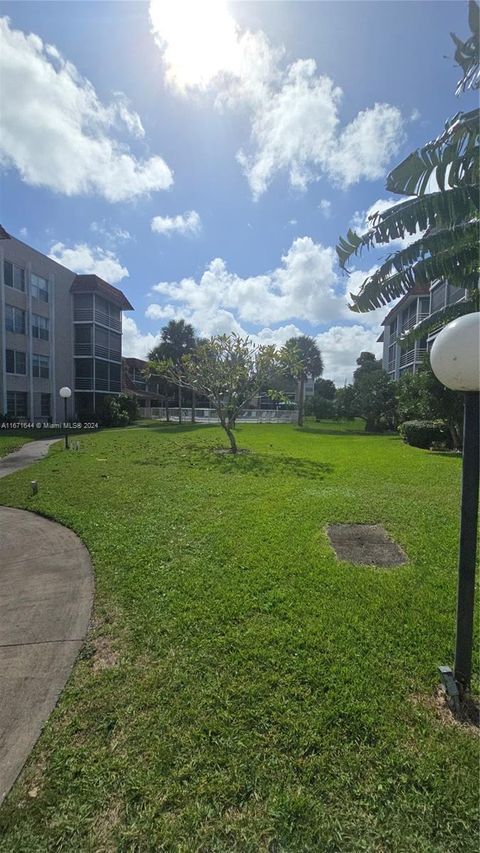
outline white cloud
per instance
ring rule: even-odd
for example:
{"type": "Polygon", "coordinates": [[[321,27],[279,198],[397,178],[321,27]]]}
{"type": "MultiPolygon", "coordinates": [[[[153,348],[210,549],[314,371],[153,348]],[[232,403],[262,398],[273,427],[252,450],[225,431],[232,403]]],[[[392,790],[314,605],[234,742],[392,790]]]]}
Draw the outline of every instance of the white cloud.
{"type": "Polygon", "coordinates": [[[351,379],[356,359],[361,351],[368,350],[380,354],[381,348],[376,343],[385,308],[359,315],[348,310],[349,294],[357,292],[365,278],[373,273],[377,267],[364,271],[355,270],[348,276],[339,277],[334,266],[334,250],[314,242],[309,236],[294,239],[278,266],[265,273],[244,278],[229,270],[222,258],[213,259],[198,278],[185,278],[177,282],[160,282],[151,289],[165,301],[149,304],[146,313],[147,318],[165,323],[172,319],[182,318],[191,323],[202,336],[234,332],[244,336],[248,333],[256,342],[283,345],[288,338],[306,333],[298,323],[324,327],[332,324],[330,329],[317,335],[325,363],[325,376],[341,384],[351,379]]]}
{"type": "Polygon", "coordinates": [[[201,229],[201,220],[199,214],[193,210],[180,215],[172,216],[157,216],[152,219],[151,224],[151,230],[156,233],[169,236],[174,233],[183,234],[181,235],[190,234],[197,235],[201,229]]]}
{"type": "MultiPolygon", "coordinates": [[[[205,334],[218,312],[235,312],[240,321],[258,325],[264,323],[274,324],[295,318],[314,324],[326,323],[339,318],[346,312],[344,296],[336,291],[338,283],[334,269],[335,257],[334,250],[316,243],[309,237],[298,237],[292,243],[278,267],[266,273],[244,278],[228,270],[225,260],[218,258],[212,260],[198,280],[186,278],[178,282],[160,282],[151,289],[165,298],[168,304],[177,303],[182,312],[189,311],[194,317],[194,322],[205,334]]],[[[155,309],[149,306],[150,315],[155,309]]]]}
{"type": "Polygon", "coordinates": [[[108,245],[115,246],[120,243],[126,242],[132,239],[130,232],[126,229],[119,227],[121,226],[109,225],[104,219],[100,222],[93,221],[90,226],[90,230],[95,234],[99,234],[108,245]]]}
{"type": "Polygon", "coordinates": [[[326,219],[329,219],[331,215],[331,203],[329,200],[325,199],[321,199],[320,203],[319,204],[319,208],[326,219]]]}
{"type": "Polygon", "coordinates": [[[363,179],[373,180],[383,177],[389,162],[397,153],[404,138],[402,117],[398,108],[385,104],[375,104],[373,108],[362,111],[342,132],[338,139],[335,152],[330,153],[328,169],[329,173],[341,186],[347,187],[363,179]]]}
{"type": "Polygon", "coordinates": [[[146,359],[148,354],[161,340],[161,336],[160,332],[155,335],[151,333],[142,333],[133,319],[123,314],[122,323],[122,352],[125,357],[130,357],[142,359],[146,359]]]}
{"type": "Polygon", "coordinates": [[[378,331],[366,328],[362,325],[355,325],[351,326],[333,326],[327,331],[316,336],[316,340],[322,354],[324,365],[324,377],[333,380],[337,386],[343,386],[344,382],[351,383],[353,376],[353,372],[356,366],[356,360],[362,351],[369,351],[380,357],[382,350],[382,345],[377,343],[378,331]]]}
{"type": "Polygon", "coordinates": [[[98,247],[91,247],[84,243],[78,243],[70,249],[61,242],[57,242],[50,247],[49,257],[76,273],[95,274],[112,285],[129,276],[128,268],[122,266],[120,262],[113,252],[98,247]]]}
{"type": "Polygon", "coordinates": [[[99,99],[91,83],[80,75],[75,66],[63,58],[55,47],[44,44],[38,36],[11,29],[9,19],[4,17],[0,21],[0,73],[2,81],[2,98],[0,148],[0,164],[7,168],[15,167],[26,184],[42,186],[67,195],[97,194],[112,202],[124,201],[155,190],[167,189],[173,182],[172,172],[160,155],[139,161],[130,151],[128,146],[115,140],[110,132],[122,130],[137,138],[144,137],[144,132],[139,116],[131,110],[124,95],[116,93],[111,104],[105,105],[99,99]]]}
{"type": "Polygon", "coordinates": [[[238,108],[246,110],[251,120],[251,150],[240,149],[237,157],[256,199],[260,197],[279,173],[286,173],[292,187],[301,190],[322,176],[345,188],[363,179],[373,180],[383,175],[390,160],[398,151],[403,141],[404,121],[398,108],[387,104],[377,104],[362,111],[342,130],[338,113],[343,91],[328,77],[318,74],[314,59],[303,59],[284,65],[285,50],[271,46],[263,32],[242,32],[222,0],[202,4],[182,3],[173,4],[150,0],[151,30],[164,58],[166,83],[183,95],[215,89],[215,105],[220,108],[238,108]]]}

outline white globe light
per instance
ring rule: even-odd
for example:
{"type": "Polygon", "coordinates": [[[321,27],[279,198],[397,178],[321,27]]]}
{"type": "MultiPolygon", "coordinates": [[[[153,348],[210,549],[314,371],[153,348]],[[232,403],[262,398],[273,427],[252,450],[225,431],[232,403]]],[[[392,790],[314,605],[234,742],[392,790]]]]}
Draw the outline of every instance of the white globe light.
{"type": "Polygon", "coordinates": [[[437,378],[448,388],[460,391],[480,391],[480,312],[475,312],[455,319],[442,329],[434,341],[430,354],[430,360],[432,368],[437,378]]]}
{"type": "Polygon", "coordinates": [[[72,392],[70,388],[66,386],[60,389],[59,393],[61,397],[67,399],[71,397],[72,392]]]}

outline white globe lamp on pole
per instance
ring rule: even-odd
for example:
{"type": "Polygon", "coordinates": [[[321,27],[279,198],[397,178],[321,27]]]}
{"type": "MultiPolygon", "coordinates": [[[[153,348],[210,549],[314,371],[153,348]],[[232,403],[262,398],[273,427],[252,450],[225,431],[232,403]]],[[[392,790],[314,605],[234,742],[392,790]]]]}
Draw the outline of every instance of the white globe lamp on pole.
{"type": "Polygon", "coordinates": [[[64,399],[64,411],[65,433],[65,449],[69,448],[68,436],[67,415],[67,400],[71,397],[72,393],[71,389],[67,386],[65,386],[60,389],[59,393],[60,397],[64,399]]]}
{"type": "Polygon", "coordinates": [[[469,690],[471,677],[473,634],[475,574],[479,489],[480,453],[479,445],[480,413],[479,407],[480,387],[480,312],[475,312],[456,319],[443,328],[434,341],[430,355],[432,369],[439,381],[452,390],[465,392],[464,412],[462,483],[461,512],[455,659],[454,671],[450,683],[452,690],[448,688],[449,672],[447,667],[440,667],[448,691],[458,702],[458,696],[462,699],[469,690]]]}

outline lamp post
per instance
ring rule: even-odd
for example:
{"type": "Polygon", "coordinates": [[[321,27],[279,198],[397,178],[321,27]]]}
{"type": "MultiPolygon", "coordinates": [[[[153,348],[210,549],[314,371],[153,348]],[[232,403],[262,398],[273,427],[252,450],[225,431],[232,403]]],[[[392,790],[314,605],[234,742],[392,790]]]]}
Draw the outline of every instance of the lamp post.
{"type": "Polygon", "coordinates": [[[72,393],[71,389],[67,386],[63,386],[59,391],[60,397],[64,399],[64,410],[65,432],[65,449],[69,448],[68,436],[67,417],[67,400],[71,397],[72,393]]]}
{"type": "Polygon", "coordinates": [[[473,632],[475,576],[479,488],[479,448],[480,348],[480,313],[476,312],[455,319],[442,330],[434,341],[430,354],[431,366],[439,381],[451,389],[464,392],[464,421],[460,536],[459,550],[455,661],[453,677],[454,685],[450,676],[450,691],[448,685],[448,668],[441,667],[442,677],[446,674],[445,683],[450,694],[456,698],[455,687],[461,700],[468,691],[471,679],[473,632]]]}

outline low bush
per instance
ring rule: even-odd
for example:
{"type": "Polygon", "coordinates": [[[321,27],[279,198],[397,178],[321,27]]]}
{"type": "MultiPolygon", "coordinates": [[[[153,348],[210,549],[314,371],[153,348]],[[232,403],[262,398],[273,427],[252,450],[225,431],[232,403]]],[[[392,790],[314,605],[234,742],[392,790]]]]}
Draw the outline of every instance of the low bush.
{"type": "Polygon", "coordinates": [[[413,421],[406,421],[398,427],[399,432],[405,442],[412,446],[425,449],[429,448],[434,444],[440,443],[450,448],[451,444],[450,434],[446,425],[441,421],[433,421],[415,420],[413,421]]]}

